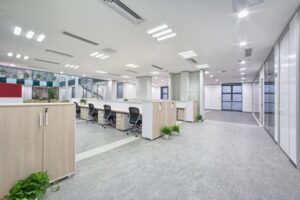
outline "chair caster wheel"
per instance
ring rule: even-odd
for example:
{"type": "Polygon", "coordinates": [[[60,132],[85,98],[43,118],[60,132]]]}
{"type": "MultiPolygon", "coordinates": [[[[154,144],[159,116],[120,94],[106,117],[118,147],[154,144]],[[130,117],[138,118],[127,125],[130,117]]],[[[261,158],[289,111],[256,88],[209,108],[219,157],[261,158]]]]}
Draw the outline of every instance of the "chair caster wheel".
{"type": "Polygon", "coordinates": [[[127,132],[126,135],[129,135],[127,132]]]}

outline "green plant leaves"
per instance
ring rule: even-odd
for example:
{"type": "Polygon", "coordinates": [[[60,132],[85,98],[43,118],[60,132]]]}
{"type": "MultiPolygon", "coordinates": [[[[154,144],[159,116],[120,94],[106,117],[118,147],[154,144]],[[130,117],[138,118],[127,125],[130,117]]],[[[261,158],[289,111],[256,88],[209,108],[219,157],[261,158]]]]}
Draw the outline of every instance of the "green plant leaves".
{"type": "Polygon", "coordinates": [[[20,180],[10,189],[9,194],[4,197],[3,200],[33,200],[38,199],[38,200],[42,199],[43,196],[45,192],[49,185],[49,177],[47,172],[38,172],[32,174],[26,178],[22,180],[20,180]]]}

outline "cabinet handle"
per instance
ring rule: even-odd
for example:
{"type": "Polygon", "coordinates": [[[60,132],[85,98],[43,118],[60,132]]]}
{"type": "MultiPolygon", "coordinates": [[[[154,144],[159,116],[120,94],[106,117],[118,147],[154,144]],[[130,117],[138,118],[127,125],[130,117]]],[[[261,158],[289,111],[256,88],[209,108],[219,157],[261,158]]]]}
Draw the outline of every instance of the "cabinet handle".
{"type": "Polygon", "coordinates": [[[48,108],[45,108],[45,124],[48,125],[48,108]]]}
{"type": "Polygon", "coordinates": [[[42,113],[40,113],[39,116],[39,123],[40,127],[43,126],[42,113]]]}

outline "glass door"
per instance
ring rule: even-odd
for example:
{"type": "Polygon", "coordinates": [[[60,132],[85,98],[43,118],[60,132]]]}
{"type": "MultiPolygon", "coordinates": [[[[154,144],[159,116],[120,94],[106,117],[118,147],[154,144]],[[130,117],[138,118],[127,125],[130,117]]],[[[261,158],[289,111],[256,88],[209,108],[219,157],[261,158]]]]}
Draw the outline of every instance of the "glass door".
{"type": "Polygon", "coordinates": [[[231,111],[242,111],[242,85],[240,84],[223,84],[222,87],[222,110],[231,111]]]}

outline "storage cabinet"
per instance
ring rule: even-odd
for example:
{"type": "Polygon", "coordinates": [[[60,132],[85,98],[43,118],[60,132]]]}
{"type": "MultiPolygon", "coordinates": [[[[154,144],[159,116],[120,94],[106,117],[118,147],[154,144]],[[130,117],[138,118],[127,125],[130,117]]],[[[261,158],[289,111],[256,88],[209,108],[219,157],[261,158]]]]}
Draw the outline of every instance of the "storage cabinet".
{"type": "Polygon", "coordinates": [[[98,110],[98,123],[100,124],[104,124],[104,110],[98,110]]]}
{"type": "Polygon", "coordinates": [[[0,193],[1,199],[17,181],[24,178],[32,173],[40,171],[48,171],[51,182],[75,172],[75,105],[67,103],[65,104],[26,104],[4,105],[0,105],[0,193]]]}
{"type": "Polygon", "coordinates": [[[184,121],[185,119],[185,109],[183,108],[177,108],[177,120],[184,121]]]}
{"type": "Polygon", "coordinates": [[[128,130],[130,128],[129,121],[128,113],[116,113],[116,128],[119,130],[128,130]]]}
{"type": "Polygon", "coordinates": [[[81,110],[80,114],[80,118],[84,120],[88,120],[89,118],[89,114],[88,116],[89,110],[89,109],[90,108],[81,106],[80,108],[81,110]]]}

